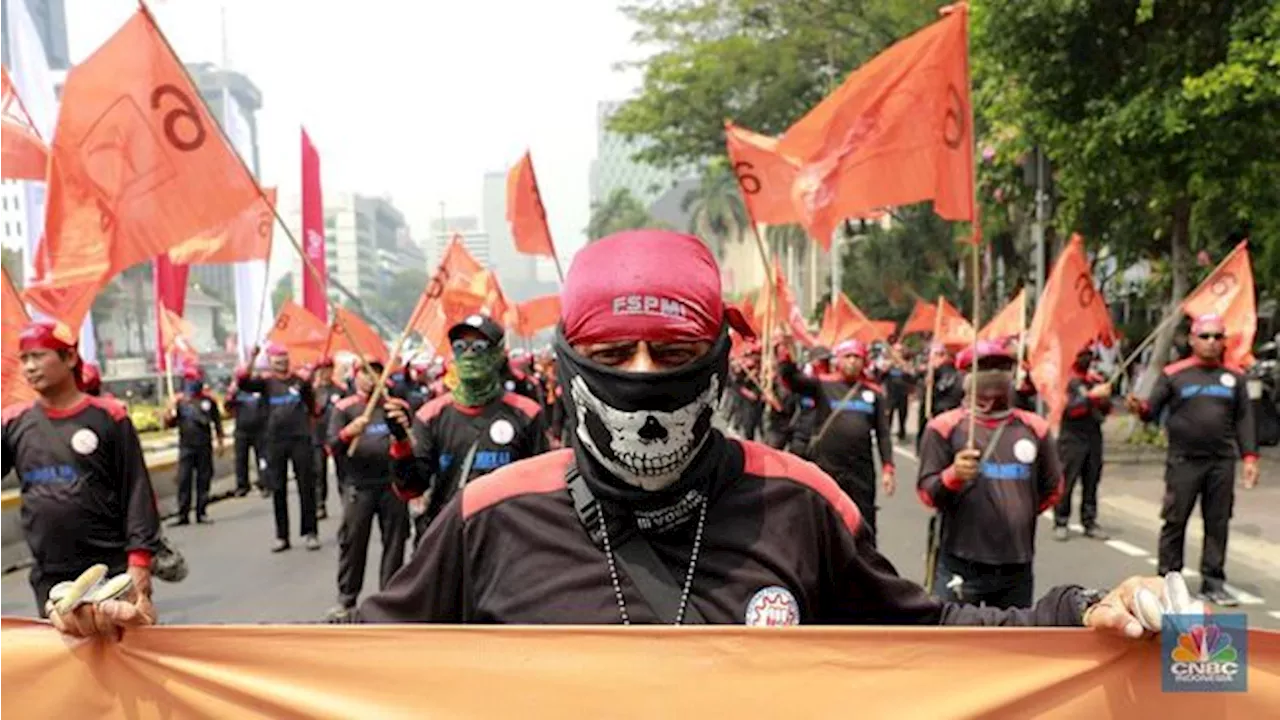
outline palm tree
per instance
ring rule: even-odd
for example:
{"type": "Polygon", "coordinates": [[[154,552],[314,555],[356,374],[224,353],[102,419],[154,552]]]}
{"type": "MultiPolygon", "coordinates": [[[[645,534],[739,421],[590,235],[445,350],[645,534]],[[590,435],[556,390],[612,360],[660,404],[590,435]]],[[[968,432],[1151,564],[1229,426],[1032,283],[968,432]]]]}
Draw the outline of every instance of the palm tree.
{"type": "Polygon", "coordinates": [[[689,230],[701,238],[708,246],[719,260],[723,260],[726,243],[732,241],[741,242],[745,241],[750,222],[740,192],[737,178],[725,168],[719,167],[704,172],[698,187],[687,194],[682,202],[682,210],[691,213],[689,230]]]}
{"type": "Polygon", "coordinates": [[[586,232],[590,241],[594,241],[620,231],[629,229],[655,227],[659,225],[653,218],[645,206],[625,188],[616,188],[604,201],[592,204],[590,217],[586,232]]]}

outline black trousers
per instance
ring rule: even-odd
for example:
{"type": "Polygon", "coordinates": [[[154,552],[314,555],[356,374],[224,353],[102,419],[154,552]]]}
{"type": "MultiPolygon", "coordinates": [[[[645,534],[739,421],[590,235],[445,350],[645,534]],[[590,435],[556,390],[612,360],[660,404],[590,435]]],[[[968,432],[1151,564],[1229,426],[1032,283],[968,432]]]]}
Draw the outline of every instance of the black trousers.
{"type": "Polygon", "coordinates": [[[205,517],[209,498],[210,486],[213,474],[213,447],[180,448],[177,481],[177,491],[178,513],[180,517],[188,517],[191,508],[193,488],[195,495],[195,511],[197,517],[205,517]]]}
{"type": "Polygon", "coordinates": [[[999,608],[1027,608],[1033,604],[1034,580],[1032,564],[1001,564],[995,565],[971,562],[943,552],[939,554],[934,581],[934,592],[940,599],[999,608]],[[963,579],[957,584],[956,577],[963,579]]]}
{"type": "Polygon", "coordinates": [[[877,534],[876,524],[877,518],[877,508],[876,504],[877,490],[876,470],[874,466],[866,465],[853,468],[845,468],[836,473],[827,467],[822,468],[836,480],[837,484],[853,501],[860,513],[863,522],[869,531],[873,546],[875,546],[877,534]]]}
{"type": "Polygon", "coordinates": [[[292,464],[299,492],[300,534],[304,536],[317,534],[315,481],[313,463],[313,448],[309,438],[275,439],[267,441],[268,469],[268,487],[272,492],[277,539],[289,540],[289,518],[287,504],[288,465],[292,464]]]}
{"type": "Polygon", "coordinates": [[[908,394],[904,392],[900,395],[891,393],[889,397],[889,426],[891,430],[896,417],[898,425],[897,437],[901,440],[906,438],[906,428],[909,400],[908,394]]]}
{"type": "Polygon", "coordinates": [[[1082,488],[1080,512],[1081,524],[1086,528],[1096,527],[1097,517],[1097,493],[1103,469],[1103,439],[1100,432],[1095,435],[1085,435],[1063,434],[1059,440],[1058,447],[1064,470],[1064,492],[1054,512],[1056,526],[1062,527],[1068,525],[1071,513],[1074,490],[1078,480],[1082,488]]]}
{"type": "Polygon", "coordinates": [[[102,559],[87,559],[82,569],[76,571],[68,570],[44,570],[37,564],[33,565],[29,573],[29,582],[34,593],[37,610],[40,618],[47,618],[46,606],[51,589],[60,582],[75,580],[85,570],[97,563],[107,564],[109,568],[106,578],[110,578],[127,571],[127,559],[123,556],[109,561],[102,559]]]}
{"type": "MultiPolygon", "coordinates": [[[[263,458],[262,445],[259,435],[255,434],[242,434],[237,432],[234,437],[235,469],[237,490],[247,492],[251,486],[249,474],[250,464],[249,453],[252,449],[254,456],[254,462],[259,464],[263,458]]],[[[262,473],[258,472],[258,479],[259,484],[263,483],[262,473]]]]}
{"type": "Polygon", "coordinates": [[[324,506],[327,500],[328,490],[328,456],[323,445],[315,445],[313,451],[313,465],[316,482],[316,502],[317,508],[324,506]]]}
{"type": "Polygon", "coordinates": [[[740,427],[743,438],[750,441],[755,441],[756,434],[760,427],[763,416],[763,404],[759,402],[745,402],[740,415],[740,427]]]}
{"type": "Polygon", "coordinates": [[[1158,567],[1160,574],[1182,570],[1186,527],[1198,497],[1204,525],[1204,540],[1200,569],[1205,586],[1220,588],[1225,580],[1225,561],[1230,522],[1234,500],[1235,463],[1234,458],[1190,458],[1171,455],[1167,461],[1165,477],[1166,486],[1161,516],[1164,523],[1159,536],[1158,567]]]}
{"type": "Polygon", "coordinates": [[[354,607],[362,589],[373,521],[376,516],[381,536],[382,554],[380,562],[379,589],[385,589],[393,576],[404,563],[405,548],[409,532],[409,517],[406,503],[394,494],[388,484],[380,486],[359,486],[347,485],[342,491],[343,519],[338,535],[340,552],[339,556],[338,579],[339,603],[344,607],[354,607]]]}

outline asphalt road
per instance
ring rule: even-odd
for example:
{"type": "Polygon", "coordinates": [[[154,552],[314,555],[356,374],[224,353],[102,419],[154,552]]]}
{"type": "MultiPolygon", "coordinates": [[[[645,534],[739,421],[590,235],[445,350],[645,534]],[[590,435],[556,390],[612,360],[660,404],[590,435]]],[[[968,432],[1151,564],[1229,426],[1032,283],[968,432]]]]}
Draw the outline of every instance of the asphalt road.
{"type": "MultiPolygon", "coordinates": [[[[164,624],[270,623],[318,621],[335,602],[337,554],[336,534],[340,521],[335,514],[320,523],[323,548],[310,553],[295,541],[294,549],[275,555],[267,550],[274,534],[270,500],[254,496],[225,500],[210,507],[215,525],[176,528],[167,531],[189,560],[190,576],[181,584],[158,583],[156,599],[164,624]]],[[[1074,583],[1105,588],[1128,576],[1154,572],[1155,523],[1137,524],[1121,519],[1103,525],[1114,539],[1100,543],[1077,535],[1064,544],[1050,539],[1051,519],[1042,518],[1036,563],[1037,595],[1055,584],[1074,583]]],[[[897,448],[900,490],[893,498],[881,498],[879,546],[904,576],[922,580],[927,514],[914,495],[915,459],[909,448],[897,448]]],[[[1280,577],[1229,557],[1228,571],[1233,587],[1248,594],[1251,604],[1241,606],[1252,626],[1280,629],[1280,577]]],[[[35,615],[35,610],[25,571],[16,571],[0,579],[0,601],[5,615],[35,615]]],[[[376,587],[376,531],[364,585],[366,594],[376,587]]],[[[1188,543],[1187,567],[1197,567],[1200,548],[1188,543]]],[[[295,533],[297,528],[295,488],[291,487],[290,508],[295,533]]],[[[1198,590],[1198,577],[1191,575],[1192,591],[1198,590]]]]}

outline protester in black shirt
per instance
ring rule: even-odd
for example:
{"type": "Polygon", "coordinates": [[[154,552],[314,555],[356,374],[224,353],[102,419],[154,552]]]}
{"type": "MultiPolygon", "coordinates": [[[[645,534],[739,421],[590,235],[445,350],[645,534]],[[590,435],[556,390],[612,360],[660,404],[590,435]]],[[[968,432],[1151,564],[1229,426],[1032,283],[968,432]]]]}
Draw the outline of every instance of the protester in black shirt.
{"type": "Polygon", "coordinates": [[[380,531],[382,552],[379,587],[384,588],[403,564],[405,546],[409,531],[409,517],[405,502],[392,491],[389,450],[392,438],[383,407],[376,407],[370,417],[364,415],[368,399],[384,368],[380,361],[368,357],[362,364],[355,378],[356,393],[338,401],[331,414],[327,433],[328,443],[335,457],[346,458],[340,467],[343,508],[343,521],[339,531],[338,604],[328,615],[331,621],[343,621],[357,602],[363,583],[373,520],[377,519],[380,531]],[[351,440],[359,435],[361,439],[352,455],[347,456],[351,440]]]}
{"type": "Polygon", "coordinates": [[[335,405],[346,395],[346,390],[333,381],[334,364],[332,358],[321,358],[313,368],[310,379],[317,407],[313,433],[313,465],[316,481],[316,511],[318,519],[327,519],[328,474],[329,456],[326,439],[329,418],[335,405]]]}
{"type": "Polygon", "coordinates": [[[1058,445],[1064,472],[1064,492],[1054,511],[1055,537],[1059,542],[1069,539],[1068,523],[1070,519],[1073,492],[1078,479],[1082,489],[1081,496],[1080,517],[1085,536],[1098,540],[1105,540],[1110,537],[1097,526],[1097,494],[1103,467],[1103,445],[1102,425],[1111,408],[1112,386],[1090,368],[1094,358],[1093,350],[1086,348],[1078,353],[1072,368],[1067,388],[1067,404],[1064,410],[1058,445]]]}
{"type": "Polygon", "coordinates": [[[299,376],[290,372],[288,350],[281,345],[272,342],[266,349],[270,372],[265,378],[255,378],[242,373],[235,380],[242,390],[263,393],[268,409],[265,433],[268,479],[267,484],[272,493],[275,519],[276,541],[272,547],[272,553],[290,549],[287,498],[288,465],[292,465],[299,491],[300,533],[308,550],[320,550],[317,528],[315,471],[312,444],[315,403],[311,383],[299,376]]]}
{"type": "MultiPolygon", "coordinates": [[[[250,493],[250,452],[253,452],[253,464],[257,469],[257,486],[265,496],[268,492],[264,481],[266,462],[263,434],[268,410],[261,392],[252,392],[242,389],[234,379],[228,389],[225,404],[226,412],[235,419],[234,436],[234,455],[236,482],[236,495],[242,497],[250,493]]],[[[236,370],[236,377],[250,375],[250,369],[241,367],[236,370]]]]}
{"type": "Polygon", "coordinates": [[[2,475],[14,471],[22,486],[21,524],[33,561],[29,577],[38,610],[44,618],[50,590],[59,582],[74,580],[93,564],[106,564],[110,574],[129,573],[134,588],[130,600],[78,608],[71,614],[52,618],[59,629],[79,636],[118,626],[153,622],[155,613],[151,603],[151,559],[159,544],[159,520],[154,493],[137,434],[123,405],[117,401],[83,394],[77,386],[80,361],[74,336],[66,326],[49,322],[31,322],[22,328],[19,339],[19,356],[24,378],[39,398],[3,409],[2,475]]]}
{"type": "Polygon", "coordinates": [[[206,524],[212,522],[207,513],[211,480],[213,475],[213,443],[216,435],[217,449],[220,454],[225,444],[222,425],[222,417],[216,399],[206,391],[202,374],[198,367],[188,366],[183,372],[183,392],[172,397],[164,418],[166,427],[178,427],[179,460],[177,481],[178,487],[178,514],[172,524],[176,526],[189,524],[193,488],[195,493],[195,510],[197,523],[206,524]]]}
{"type": "Polygon", "coordinates": [[[1166,489],[1161,516],[1164,521],[1159,540],[1159,568],[1162,572],[1182,569],[1186,525],[1199,497],[1204,521],[1204,545],[1201,557],[1202,596],[1218,605],[1235,606],[1239,601],[1225,589],[1225,557],[1234,497],[1236,457],[1243,459],[1243,485],[1248,490],[1256,486],[1259,478],[1256,426],[1243,372],[1223,364],[1225,325],[1220,317],[1212,315],[1197,318],[1191,329],[1192,357],[1166,366],[1149,399],[1143,402],[1131,395],[1126,399],[1129,409],[1148,421],[1156,420],[1167,408],[1168,456],[1165,479],[1166,489]]]}
{"type": "Polygon", "coordinates": [[[367,599],[354,614],[362,622],[583,623],[726,623],[772,625],[855,623],[1007,625],[1086,625],[1136,637],[1144,635],[1134,599],[1164,590],[1160,579],[1131,578],[1100,600],[1076,586],[1055,587],[1034,608],[1005,610],[938,601],[898,574],[874,548],[854,503],[818,468],[760,444],[727,439],[711,423],[728,371],[729,323],[749,334],[742,316],[722,303],[719,270],[705,245],[696,238],[665,231],[641,230],[615,234],[579,250],[561,291],[563,314],[555,345],[567,403],[576,420],[572,447],[511,465],[465,487],[447,503],[414,556],[384,591],[367,599]],[[640,584],[631,562],[633,543],[645,543],[659,562],[640,584]]]}

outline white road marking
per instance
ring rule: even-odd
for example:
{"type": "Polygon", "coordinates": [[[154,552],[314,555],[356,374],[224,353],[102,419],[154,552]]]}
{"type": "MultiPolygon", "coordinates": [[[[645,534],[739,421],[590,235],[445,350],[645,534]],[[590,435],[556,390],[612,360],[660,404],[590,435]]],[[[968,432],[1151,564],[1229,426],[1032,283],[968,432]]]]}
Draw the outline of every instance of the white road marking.
{"type": "Polygon", "coordinates": [[[1131,557],[1146,557],[1150,554],[1145,550],[1130,543],[1120,540],[1105,540],[1106,545],[1122,553],[1131,557]]]}
{"type": "MultiPolygon", "coordinates": [[[[1150,566],[1157,566],[1158,561],[1144,549],[1122,540],[1107,540],[1104,544],[1121,553],[1133,558],[1141,558],[1150,566]]],[[[1263,605],[1267,603],[1264,599],[1228,584],[1224,584],[1227,591],[1236,597],[1241,605],[1263,605]]],[[[894,451],[899,454],[918,463],[919,459],[915,453],[905,448],[895,446],[894,451]]],[[[1182,571],[1183,576],[1187,578],[1200,577],[1200,573],[1193,569],[1187,568],[1182,571]]],[[[1082,534],[1084,529],[1080,524],[1072,523],[1067,526],[1073,532],[1082,534]]],[[[1042,518],[1052,521],[1054,517],[1054,512],[1050,509],[1040,513],[1042,518]]],[[[1280,620],[1280,611],[1270,611],[1268,615],[1280,620]]]]}
{"type": "Polygon", "coordinates": [[[1233,586],[1228,583],[1224,583],[1224,588],[1239,601],[1240,605],[1263,605],[1267,603],[1264,599],[1242,590],[1233,586]]]}

